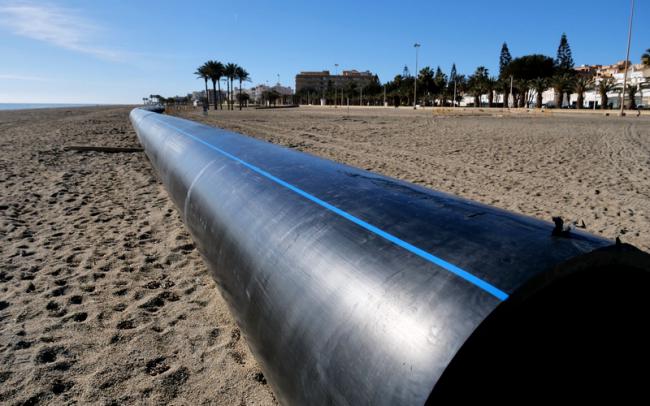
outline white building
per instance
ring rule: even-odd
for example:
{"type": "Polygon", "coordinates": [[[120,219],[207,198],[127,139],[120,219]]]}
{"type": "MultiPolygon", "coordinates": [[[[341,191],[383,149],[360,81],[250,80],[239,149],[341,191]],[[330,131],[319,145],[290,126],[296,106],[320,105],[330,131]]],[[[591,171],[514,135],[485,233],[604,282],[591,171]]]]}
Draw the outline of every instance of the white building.
{"type": "Polygon", "coordinates": [[[266,85],[261,84],[256,86],[249,89],[243,89],[243,92],[249,94],[251,102],[259,104],[262,100],[262,96],[264,92],[271,91],[275,91],[280,95],[282,99],[289,99],[293,94],[293,89],[287,85],[286,87],[279,84],[271,87],[266,85]]]}

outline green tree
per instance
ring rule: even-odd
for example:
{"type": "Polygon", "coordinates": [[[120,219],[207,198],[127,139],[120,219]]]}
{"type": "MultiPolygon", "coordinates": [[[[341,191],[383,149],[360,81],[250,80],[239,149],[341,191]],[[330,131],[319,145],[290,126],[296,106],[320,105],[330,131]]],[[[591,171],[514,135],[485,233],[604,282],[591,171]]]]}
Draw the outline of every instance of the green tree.
{"type": "MultiPolygon", "coordinates": [[[[568,41],[567,37],[565,33],[563,33],[558,48],[555,61],[557,73],[561,75],[565,74],[570,76],[575,77],[576,73],[573,68],[574,68],[574,61],[572,57],[572,53],[568,41]]],[[[567,99],[570,95],[570,91],[567,91],[567,99]]]]}
{"type": "Polygon", "coordinates": [[[434,93],[437,97],[439,101],[439,105],[443,106],[446,100],[447,80],[447,76],[442,71],[440,67],[438,66],[435,73],[433,80],[434,81],[435,93],[434,93]]]}
{"type": "Polygon", "coordinates": [[[566,73],[572,71],[575,65],[572,57],[572,53],[567,38],[566,33],[563,33],[561,37],[560,43],[558,47],[557,54],[555,62],[558,69],[566,73]]]}
{"type": "Polygon", "coordinates": [[[199,78],[203,79],[205,84],[205,98],[206,98],[205,102],[209,102],[208,99],[208,80],[210,79],[209,72],[208,68],[205,63],[199,67],[195,72],[194,74],[199,78]]]}
{"type": "Polygon", "coordinates": [[[364,90],[366,97],[374,103],[372,104],[377,104],[377,103],[382,92],[382,87],[379,79],[377,75],[373,75],[372,79],[368,82],[364,90]]]}
{"type": "Polygon", "coordinates": [[[474,97],[474,107],[480,107],[480,99],[482,94],[486,93],[486,86],[489,75],[489,72],[487,68],[483,66],[478,66],[474,73],[469,77],[467,85],[469,91],[474,97]]]}
{"type": "Polygon", "coordinates": [[[387,95],[393,102],[393,106],[398,107],[401,103],[401,94],[400,90],[402,87],[403,78],[402,75],[396,75],[393,80],[385,84],[387,95]]]}
{"type": "Polygon", "coordinates": [[[535,78],[530,82],[530,86],[536,94],[536,108],[541,108],[543,99],[543,93],[548,87],[548,78],[535,78]]]}
{"type": "Polygon", "coordinates": [[[562,73],[556,75],[551,78],[549,84],[554,90],[554,101],[555,107],[560,108],[562,107],[562,100],[565,93],[569,92],[573,89],[574,83],[574,79],[571,74],[566,73],[562,73]]]}
{"type": "Polygon", "coordinates": [[[236,77],[236,72],[238,65],[234,63],[227,63],[224,68],[224,75],[228,80],[228,91],[227,96],[229,109],[234,110],[233,91],[233,82],[236,77]]]}
{"type": "Polygon", "coordinates": [[[456,103],[460,102],[467,91],[468,87],[468,80],[466,76],[461,74],[457,74],[459,75],[456,75],[456,103]]]}
{"type": "Polygon", "coordinates": [[[493,77],[488,77],[485,81],[485,90],[487,91],[488,99],[488,107],[493,107],[494,105],[494,95],[495,91],[498,86],[498,82],[497,78],[493,77]]]}
{"type": "Polygon", "coordinates": [[[636,95],[643,89],[650,88],[650,82],[642,82],[637,84],[628,84],[626,88],[628,94],[630,99],[628,106],[629,109],[637,109],[636,99],[636,95]]]}
{"type": "Polygon", "coordinates": [[[639,86],[632,84],[628,84],[626,87],[626,91],[629,98],[628,108],[631,109],[636,109],[636,94],[637,94],[639,90],[639,86]]]}
{"type": "Polygon", "coordinates": [[[357,89],[358,87],[356,82],[352,81],[350,81],[346,86],[345,90],[346,92],[346,97],[349,99],[354,99],[357,93],[357,89]]]}
{"type": "Polygon", "coordinates": [[[262,101],[264,102],[268,101],[269,105],[270,104],[276,105],[278,98],[280,98],[280,94],[277,91],[273,90],[266,90],[262,92],[262,101]]]}
{"type": "Polygon", "coordinates": [[[512,57],[509,50],[506,41],[502,45],[499,61],[499,78],[502,79],[509,74],[505,71],[512,60],[512,57]]]}
{"type": "Polygon", "coordinates": [[[539,54],[533,54],[516,58],[512,60],[504,71],[507,77],[512,76],[516,79],[530,80],[538,78],[547,78],[552,76],[555,71],[553,59],[547,56],[539,54]]]}
{"type": "Polygon", "coordinates": [[[515,106],[520,107],[526,107],[527,101],[528,103],[528,98],[531,80],[521,79],[514,79],[514,88],[515,106]]]}
{"type": "Polygon", "coordinates": [[[458,74],[457,73],[457,69],[455,63],[452,63],[452,66],[449,77],[449,82],[454,82],[452,81],[456,80],[458,74]]]}
{"type": "Polygon", "coordinates": [[[425,100],[425,105],[432,101],[432,99],[437,91],[434,81],[434,71],[428,66],[427,66],[420,70],[418,77],[418,86],[422,89],[422,93],[426,95],[425,100]]]}
{"type": "Polygon", "coordinates": [[[613,78],[604,78],[598,83],[597,88],[600,96],[601,104],[601,109],[608,109],[608,93],[616,90],[617,86],[613,78]]]}
{"type": "Polygon", "coordinates": [[[502,89],[503,95],[503,106],[505,107],[509,107],[510,92],[510,88],[511,80],[509,76],[505,76],[499,80],[498,88],[502,89]]]}
{"type": "Polygon", "coordinates": [[[237,97],[240,108],[241,109],[242,104],[248,106],[248,102],[250,98],[250,95],[246,93],[242,93],[240,92],[237,97]]]}
{"type": "MultiPolygon", "coordinates": [[[[544,79],[548,78],[554,74],[555,69],[553,59],[547,56],[539,54],[531,54],[513,59],[504,70],[504,76],[501,81],[509,81],[508,78],[512,77],[517,86],[513,86],[513,97],[517,97],[513,105],[515,106],[524,107],[526,103],[526,94],[530,88],[529,84],[534,80],[539,78],[544,79]]],[[[507,89],[506,96],[510,88],[510,83],[505,84],[507,89]]],[[[504,104],[507,105],[509,97],[504,97],[504,104]]]]}
{"type": "Polygon", "coordinates": [[[239,104],[239,108],[241,111],[242,107],[242,82],[249,81],[250,81],[250,76],[248,72],[242,67],[241,66],[237,66],[235,70],[235,77],[239,82],[239,92],[238,96],[239,104]]]}
{"type": "Polygon", "coordinates": [[[412,104],[410,97],[413,96],[414,84],[415,78],[410,75],[407,77],[403,77],[400,84],[399,93],[402,101],[403,101],[408,105],[412,104]]]}
{"type": "Polygon", "coordinates": [[[641,59],[643,65],[646,66],[650,66],[650,47],[649,49],[645,49],[647,50],[642,54],[641,59]]]}
{"type": "Polygon", "coordinates": [[[449,78],[447,85],[447,94],[450,95],[452,100],[454,99],[454,88],[456,88],[456,97],[458,93],[458,79],[459,75],[458,75],[455,63],[453,63],[452,66],[450,73],[449,78]]]}
{"type": "Polygon", "coordinates": [[[592,77],[585,75],[580,75],[575,79],[573,91],[577,94],[577,106],[576,104],[577,109],[582,109],[584,102],[584,96],[585,92],[592,89],[594,81],[592,77]]]}
{"type": "Polygon", "coordinates": [[[222,63],[214,60],[210,60],[206,62],[208,74],[213,85],[213,91],[215,96],[214,103],[214,109],[217,110],[217,100],[218,100],[222,110],[221,97],[220,84],[220,80],[224,73],[224,67],[222,63]],[[218,93],[217,90],[217,85],[218,87],[218,93]]]}

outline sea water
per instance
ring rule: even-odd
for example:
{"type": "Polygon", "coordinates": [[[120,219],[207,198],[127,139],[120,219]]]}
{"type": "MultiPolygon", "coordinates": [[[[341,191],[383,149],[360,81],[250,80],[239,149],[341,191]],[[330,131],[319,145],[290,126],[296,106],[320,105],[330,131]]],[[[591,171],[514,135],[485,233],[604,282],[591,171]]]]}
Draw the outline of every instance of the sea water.
{"type": "Polygon", "coordinates": [[[31,109],[54,108],[84,107],[93,106],[97,106],[93,104],[74,104],[52,103],[0,103],[0,110],[14,110],[31,109]]]}

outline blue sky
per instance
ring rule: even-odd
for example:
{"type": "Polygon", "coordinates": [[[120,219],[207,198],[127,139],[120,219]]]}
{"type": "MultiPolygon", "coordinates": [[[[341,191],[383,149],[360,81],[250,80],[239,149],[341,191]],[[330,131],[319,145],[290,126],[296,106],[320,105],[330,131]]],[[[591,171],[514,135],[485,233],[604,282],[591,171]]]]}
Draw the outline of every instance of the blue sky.
{"type": "MultiPolygon", "coordinates": [[[[120,1],[0,1],[0,102],[135,103],[153,92],[169,96],[202,89],[202,83],[193,76],[196,67],[208,59],[239,63],[250,72],[254,84],[280,81],[293,87],[295,74],[302,70],[334,69],[335,62],[343,69],[372,70],[385,82],[400,72],[405,64],[414,71],[414,42],[421,43],[419,65],[441,66],[447,74],[454,61],[460,73],[470,73],[480,64],[496,74],[501,44],[506,40],[514,57],[535,52],[554,56],[562,31],[567,33],[576,64],[608,64],[624,59],[630,3],[624,0],[586,1],[449,1],[333,1],[321,2],[293,1],[120,1]]],[[[643,51],[650,46],[650,2],[641,0],[636,3],[631,60],[637,64],[643,51]]]]}

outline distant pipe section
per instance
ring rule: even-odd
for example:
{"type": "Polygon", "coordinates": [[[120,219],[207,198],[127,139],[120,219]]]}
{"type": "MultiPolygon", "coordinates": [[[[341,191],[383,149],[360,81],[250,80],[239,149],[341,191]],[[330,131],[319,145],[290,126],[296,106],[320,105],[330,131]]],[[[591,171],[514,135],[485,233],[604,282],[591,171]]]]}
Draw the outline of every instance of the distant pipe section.
{"type": "Polygon", "coordinates": [[[650,255],[625,244],[613,243],[605,239],[432,190],[202,124],[137,108],[129,114],[140,142],[188,228],[274,392],[283,405],[411,405],[457,403],[474,398],[490,401],[580,395],[582,400],[605,390],[628,391],[645,387],[644,375],[634,372],[647,367],[649,334],[645,332],[650,308],[649,279],[650,255]],[[586,392],[596,384],[599,391],[586,392]]]}

